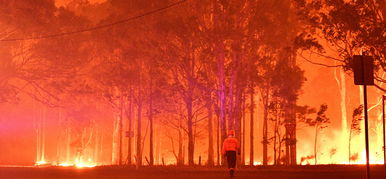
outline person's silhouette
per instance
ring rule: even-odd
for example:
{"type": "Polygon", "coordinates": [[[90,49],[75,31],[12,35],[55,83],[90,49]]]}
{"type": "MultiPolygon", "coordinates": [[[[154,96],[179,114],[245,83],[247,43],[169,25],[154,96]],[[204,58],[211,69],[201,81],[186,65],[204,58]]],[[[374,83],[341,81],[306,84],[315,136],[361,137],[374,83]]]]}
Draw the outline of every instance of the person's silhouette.
{"type": "Polygon", "coordinates": [[[222,154],[226,157],[229,171],[230,177],[233,177],[234,175],[236,164],[236,154],[240,154],[240,149],[238,141],[235,137],[235,132],[234,130],[230,130],[228,133],[228,137],[225,139],[223,143],[222,154]]]}

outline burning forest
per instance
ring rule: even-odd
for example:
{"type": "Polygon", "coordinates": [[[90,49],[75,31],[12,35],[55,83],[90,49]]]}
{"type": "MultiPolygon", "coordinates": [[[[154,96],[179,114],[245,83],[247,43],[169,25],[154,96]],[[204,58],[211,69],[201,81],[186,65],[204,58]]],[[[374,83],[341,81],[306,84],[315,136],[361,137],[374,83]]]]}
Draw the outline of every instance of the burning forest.
{"type": "Polygon", "coordinates": [[[241,154],[238,160],[240,166],[277,165],[366,164],[365,129],[365,109],[368,115],[369,159],[371,164],[384,164],[384,133],[383,126],[384,114],[386,62],[386,1],[328,0],[225,0],[174,0],[39,0],[0,0],[0,143],[0,166],[74,166],[79,168],[112,165],[153,166],[218,166],[224,164],[225,159],[222,153],[223,142],[227,137],[229,130],[235,130],[235,138],[239,141],[241,154]],[[367,55],[373,59],[373,71],[374,85],[366,87],[354,84],[353,55],[367,55]]]}

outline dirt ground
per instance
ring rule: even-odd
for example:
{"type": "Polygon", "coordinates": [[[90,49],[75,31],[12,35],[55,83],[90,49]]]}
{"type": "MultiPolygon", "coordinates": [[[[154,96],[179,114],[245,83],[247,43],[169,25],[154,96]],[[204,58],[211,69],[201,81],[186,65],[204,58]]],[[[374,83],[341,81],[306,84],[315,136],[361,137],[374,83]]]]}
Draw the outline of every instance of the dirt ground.
{"type": "MultiPolygon", "coordinates": [[[[206,179],[229,178],[225,168],[215,167],[216,168],[194,167],[175,167],[171,166],[167,167],[144,167],[136,169],[135,167],[123,167],[105,166],[101,167],[90,168],[56,167],[46,167],[42,168],[30,167],[0,167],[0,179],[35,179],[39,178],[56,179],[73,179],[88,178],[97,179],[101,178],[128,179],[172,179],[176,178],[181,179],[206,179]]],[[[261,179],[265,178],[270,179],[324,179],[364,179],[366,175],[366,166],[328,165],[320,165],[318,166],[299,166],[287,167],[261,166],[249,168],[245,167],[237,169],[235,179],[261,179]]],[[[371,179],[381,179],[385,178],[383,165],[371,166],[371,179]]]]}

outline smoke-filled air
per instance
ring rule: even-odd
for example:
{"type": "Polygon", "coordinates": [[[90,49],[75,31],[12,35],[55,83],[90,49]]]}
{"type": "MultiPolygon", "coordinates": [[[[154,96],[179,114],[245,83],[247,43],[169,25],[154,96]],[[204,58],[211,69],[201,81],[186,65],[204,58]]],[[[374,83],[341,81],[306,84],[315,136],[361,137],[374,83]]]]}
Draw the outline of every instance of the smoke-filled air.
{"type": "Polygon", "coordinates": [[[386,83],[386,1],[379,0],[153,0],[0,0],[0,167],[28,166],[35,168],[53,167],[88,168],[127,166],[136,169],[146,168],[194,166],[226,171],[228,154],[224,154],[225,140],[230,136],[238,141],[237,167],[241,176],[244,170],[258,171],[259,166],[359,166],[366,163],[366,150],[370,165],[384,165],[384,108],[386,83]]]}

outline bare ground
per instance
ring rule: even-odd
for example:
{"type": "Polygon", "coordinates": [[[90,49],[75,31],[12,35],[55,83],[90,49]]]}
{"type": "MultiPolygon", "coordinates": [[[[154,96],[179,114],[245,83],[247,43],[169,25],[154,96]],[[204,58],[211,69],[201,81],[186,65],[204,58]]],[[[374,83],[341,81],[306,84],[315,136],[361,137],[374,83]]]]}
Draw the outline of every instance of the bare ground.
{"type": "MultiPolygon", "coordinates": [[[[176,167],[172,166],[164,167],[144,167],[137,169],[133,167],[102,166],[104,167],[86,168],[77,168],[69,167],[65,168],[61,167],[46,167],[42,168],[30,167],[0,167],[0,179],[35,179],[39,178],[56,179],[79,179],[87,178],[93,179],[97,178],[136,179],[172,179],[176,178],[181,179],[206,179],[229,178],[228,174],[225,168],[217,167],[212,168],[198,167],[176,167]]],[[[271,179],[329,179],[362,179],[366,178],[366,166],[332,165],[319,165],[317,166],[296,166],[288,167],[282,166],[276,167],[272,166],[244,167],[237,169],[235,179],[260,179],[264,178],[271,179]]],[[[383,165],[371,166],[371,179],[381,179],[385,178],[383,165]]]]}

